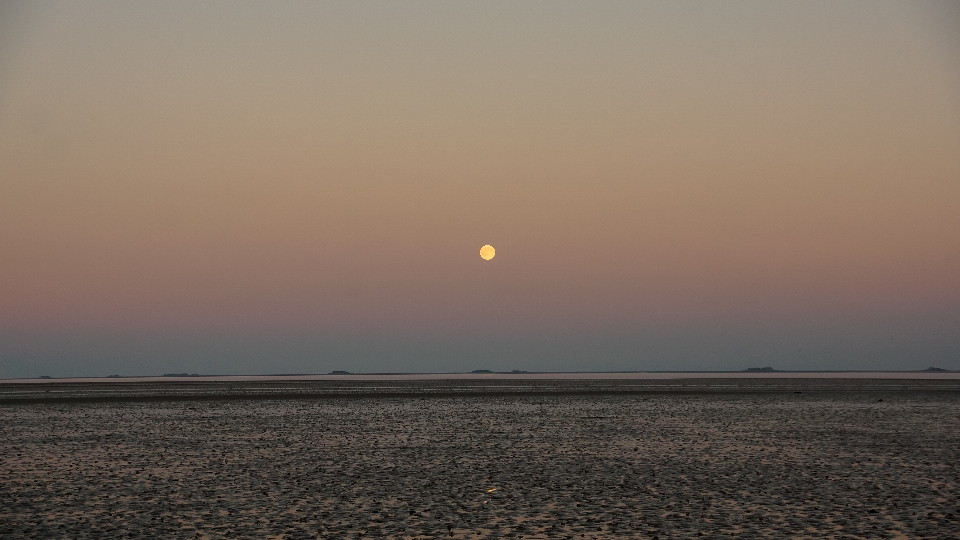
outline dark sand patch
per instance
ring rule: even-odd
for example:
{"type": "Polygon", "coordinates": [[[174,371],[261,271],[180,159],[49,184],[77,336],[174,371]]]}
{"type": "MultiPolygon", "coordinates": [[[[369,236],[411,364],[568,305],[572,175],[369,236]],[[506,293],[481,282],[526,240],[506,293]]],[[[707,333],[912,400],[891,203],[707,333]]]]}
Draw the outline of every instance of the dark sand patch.
{"type": "Polygon", "coordinates": [[[614,538],[960,538],[960,393],[886,390],[881,403],[873,389],[828,393],[760,392],[411,397],[186,401],[76,402],[0,405],[0,537],[120,538],[128,535],[179,538],[614,538]]]}

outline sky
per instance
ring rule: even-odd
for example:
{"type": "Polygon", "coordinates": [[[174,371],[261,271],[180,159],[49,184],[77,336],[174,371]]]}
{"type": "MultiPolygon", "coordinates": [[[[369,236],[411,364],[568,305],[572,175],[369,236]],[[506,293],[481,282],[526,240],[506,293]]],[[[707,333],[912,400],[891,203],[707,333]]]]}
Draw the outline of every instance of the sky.
{"type": "Polygon", "coordinates": [[[960,368],[960,3],[868,1],[838,2],[84,2],[7,2],[0,5],[0,378],[124,375],[373,372],[732,370],[766,366],[795,370],[960,368]],[[497,248],[494,260],[479,258],[484,243],[497,248]]]}

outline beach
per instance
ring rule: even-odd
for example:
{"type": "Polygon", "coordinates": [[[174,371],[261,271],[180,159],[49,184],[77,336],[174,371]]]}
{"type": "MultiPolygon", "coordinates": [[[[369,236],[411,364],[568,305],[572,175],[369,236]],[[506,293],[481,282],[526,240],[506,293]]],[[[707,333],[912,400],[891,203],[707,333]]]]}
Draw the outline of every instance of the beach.
{"type": "Polygon", "coordinates": [[[184,381],[144,383],[139,400],[133,387],[62,386],[56,398],[48,395],[57,385],[31,385],[32,392],[0,387],[0,537],[337,538],[947,538],[960,536],[960,395],[956,380],[716,379],[639,381],[474,380],[342,382],[215,382],[201,390],[184,381]]]}

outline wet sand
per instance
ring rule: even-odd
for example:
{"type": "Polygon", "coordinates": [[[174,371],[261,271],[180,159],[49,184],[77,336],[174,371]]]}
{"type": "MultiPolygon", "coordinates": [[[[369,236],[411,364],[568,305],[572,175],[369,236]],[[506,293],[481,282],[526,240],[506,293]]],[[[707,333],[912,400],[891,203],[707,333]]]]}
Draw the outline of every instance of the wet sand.
{"type": "Polygon", "coordinates": [[[571,386],[510,384],[507,390],[455,381],[368,388],[348,381],[339,386],[275,386],[141,388],[147,400],[92,387],[62,388],[57,398],[0,387],[0,537],[75,538],[165,537],[174,538],[279,537],[288,538],[955,538],[960,537],[960,397],[955,381],[850,381],[834,384],[777,380],[714,387],[705,379],[692,387],[602,387],[581,381],[571,386]]]}
{"type": "Polygon", "coordinates": [[[725,373],[707,377],[702,374],[687,374],[682,377],[665,378],[658,374],[626,374],[622,377],[607,376],[617,374],[568,374],[565,378],[551,379],[541,374],[509,377],[502,375],[458,375],[454,377],[370,375],[349,376],[152,378],[13,380],[0,381],[0,404],[17,404],[89,401],[134,401],[276,399],[323,399],[349,397],[368,398],[401,397],[464,397],[469,396],[626,394],[707,393],[875,392],[960,392],[960,372],[942,373],[911,373],[909,378],[876,377],[866,373],[809,374],[772,377],[767,374],[745,374],[725,373]]]}

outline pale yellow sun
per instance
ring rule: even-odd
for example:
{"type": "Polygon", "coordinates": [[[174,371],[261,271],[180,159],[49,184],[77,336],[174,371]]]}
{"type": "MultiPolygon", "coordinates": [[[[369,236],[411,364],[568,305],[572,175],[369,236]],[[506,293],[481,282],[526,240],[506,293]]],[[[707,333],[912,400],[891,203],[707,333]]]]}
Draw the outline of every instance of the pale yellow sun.
{"type": "Polygon", "coordinates": [[[480,256],[485,260],[491,260],[495,255],[495,249],[490,245],[484,245],[480,250],[480,256]]]}

